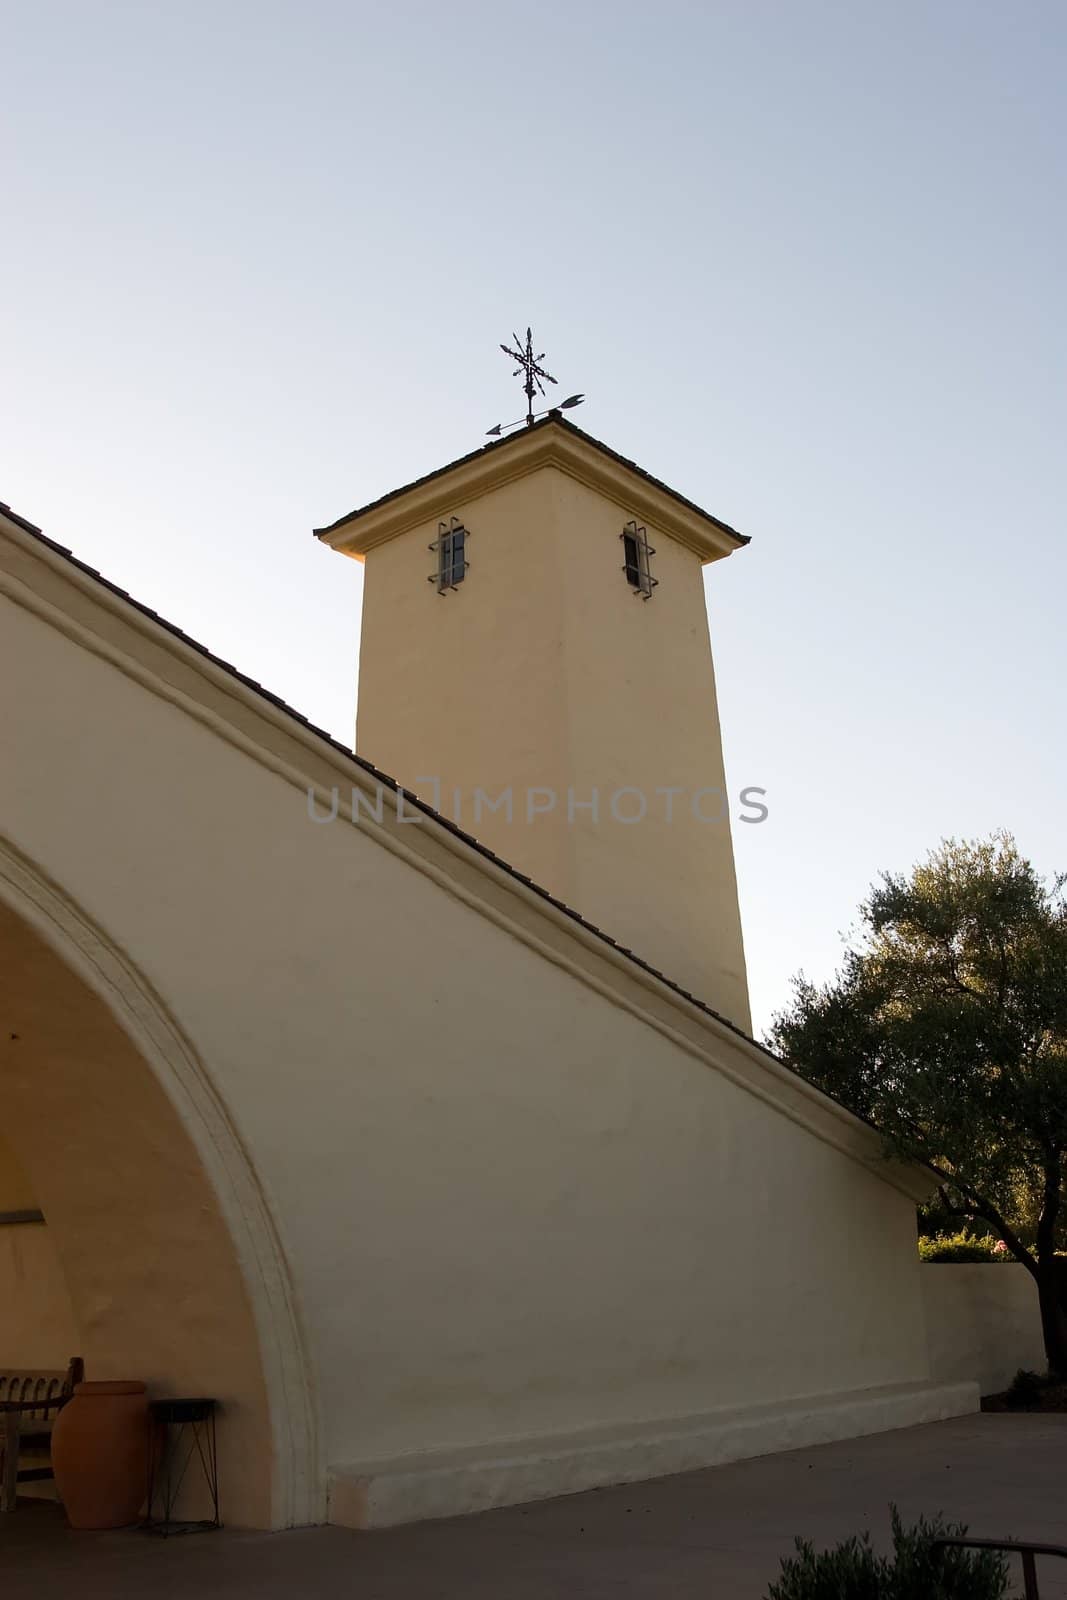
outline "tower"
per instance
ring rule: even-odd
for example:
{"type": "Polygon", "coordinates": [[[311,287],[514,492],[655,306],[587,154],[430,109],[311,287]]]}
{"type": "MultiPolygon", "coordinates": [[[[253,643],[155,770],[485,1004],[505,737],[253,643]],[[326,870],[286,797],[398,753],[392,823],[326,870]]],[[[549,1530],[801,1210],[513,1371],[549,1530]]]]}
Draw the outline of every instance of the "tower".
{"type": "Polygon", "coordinates": [[[324,543],[365,563],[356,751],[432,804],[508,862],[671,979],[748,1032],[750,1021],[730,824],[738,798],[727,792],[702,578],[702,565],[729,556],[748,540],[553,412],[545,417],[317,531],[324,543]]]}

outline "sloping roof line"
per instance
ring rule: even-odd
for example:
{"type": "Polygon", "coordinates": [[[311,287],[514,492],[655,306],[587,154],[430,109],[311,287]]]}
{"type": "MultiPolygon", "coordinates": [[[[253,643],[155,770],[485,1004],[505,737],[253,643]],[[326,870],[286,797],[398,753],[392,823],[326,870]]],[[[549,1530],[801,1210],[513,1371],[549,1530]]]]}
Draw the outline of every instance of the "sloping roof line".
{"type": "Polygon", "coordinates": [[[609,459],[633,472],[644,481],[730,537],[741,547],[750,543],[750,536],[742,534],[608,446],[572,423],[557,411],[552,411],[545,417],[531,425],[481,447],[356,509],[326,526],[313,530],[315,538],[321,538],[420,487],[432,482],[457,468],[497,451],[505,450],[517,440],[529,437],[531,433],[552,426],[557,426],[589,445],[609,459]]]}
{"type": "MultiPolygon", "coordinates": [[[[513,879],[517,881],[618,954],[750,1045],[810,1089],[814,1086],[793,1066],[779,1057],[745,1031],[567,905],[399,783],[326,732],[281,699],[138,600],[48,536],[0,500],[0,513],[52,552],[311,733],[329,747],[351,761],[392,792],[403,796],[405,805],[412,806],[513,879]]],[[[880,1131],[869,1119],[853,1111],[823,1089],[818,1093],[876,1132],[880,1131]]]]}
{"type": "MultiPolygon", "coordinates": [[[[593,935],[743,1039],[754,1044],[773,1059],[779,1060],[747,1033],[616,940],[501,857],[454,822],[311,721],[293,707],[137,599],[47,535],[0,500],[0,512],[51,551],[290,718],[358,766],[394,794],[403,794],[405,805],[417,809],[511,877],[520,882],[593,935]]],[[[802,1075],[789,1068],[803,1081],[802,1075]]]]}

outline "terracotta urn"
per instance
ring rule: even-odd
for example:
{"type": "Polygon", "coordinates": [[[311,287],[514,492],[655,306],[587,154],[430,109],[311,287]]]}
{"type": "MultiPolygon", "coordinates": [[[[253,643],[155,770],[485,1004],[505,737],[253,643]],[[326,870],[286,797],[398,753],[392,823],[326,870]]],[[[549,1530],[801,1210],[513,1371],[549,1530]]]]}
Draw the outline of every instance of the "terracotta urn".
{"type": "Polygon", "coordinates": [[[58,1413],[52,1437],[52,1460],[57,1489],[71,1527],[81,1530],[119,1528],[136,1522],[146,1497],[149,1441],[148,1400],[143,1382],[83,1382],[75,1385],[73,1397],[58,1413]]]}

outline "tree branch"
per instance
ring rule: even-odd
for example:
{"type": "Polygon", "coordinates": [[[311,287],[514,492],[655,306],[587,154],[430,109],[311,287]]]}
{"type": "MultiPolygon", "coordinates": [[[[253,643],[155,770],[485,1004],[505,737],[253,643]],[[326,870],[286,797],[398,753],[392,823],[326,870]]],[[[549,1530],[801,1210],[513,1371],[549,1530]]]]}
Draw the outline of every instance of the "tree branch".
{"type": "Polygon", "coordinates": [[[995,1205],[964,1182],[945,1172],[935,1163],[930,1163],[946,1184],[956,1189],[971,1203],[969,1209],[947,1207],[953,1214],[983,1219],[992,1224],[1014,1256],[1033,1276],[1037,1276],[1038,1260],[1025,1245],[995,1205]]]}

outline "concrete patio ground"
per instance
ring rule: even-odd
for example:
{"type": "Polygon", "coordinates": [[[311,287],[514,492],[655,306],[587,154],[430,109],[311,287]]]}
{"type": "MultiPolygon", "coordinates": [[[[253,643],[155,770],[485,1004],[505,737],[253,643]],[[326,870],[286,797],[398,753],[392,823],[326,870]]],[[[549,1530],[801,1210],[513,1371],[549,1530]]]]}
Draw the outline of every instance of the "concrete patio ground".
{"type": "MultiPolygon", "coordinates": [[[[320,1527],[276,1535],[227,1531],[163,1541],[136,1532],[72,1534],[55,1506],[25,1502],[0,1524],[0,1593],[4,1600],[106,1600],[453,1600],[543,1600],[564,1596],[582,1600],[761,1600],[797,1533],[823,1545],[867,1528],[884,1544],[891,1500],[908,1519],[938,1511],[967,1522],[973,1534],[1067,1544],[1067,1416],[977,1415],[464,1518],[367,1533],[320,1527]]],[[[1040,1570],[1042,1600],[1067,1598],[1067,1561],[1046,1560],[1040,1570]]]]}

